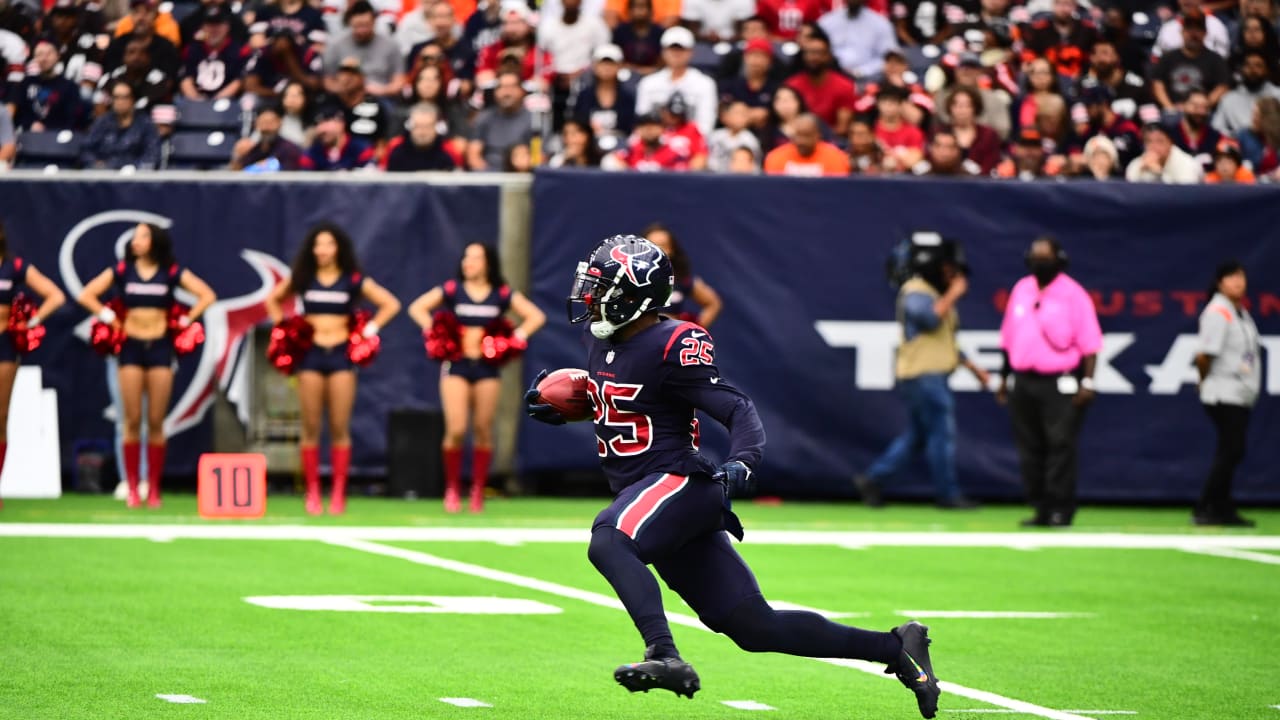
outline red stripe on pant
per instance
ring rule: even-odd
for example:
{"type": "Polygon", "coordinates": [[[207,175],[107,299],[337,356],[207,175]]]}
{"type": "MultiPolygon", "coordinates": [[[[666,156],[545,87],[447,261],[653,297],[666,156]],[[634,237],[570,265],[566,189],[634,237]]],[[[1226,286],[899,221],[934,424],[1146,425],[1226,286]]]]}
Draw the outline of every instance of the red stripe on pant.
{"type": "Polygon", "coordinates": [[[616,525],[619,530],[633,539],[635,539],[642,525],[659,507],[685,487],[688,482],[688,477],[666,474],[657,482],[643,491],[628,505],[619,514],[616,525]]]}

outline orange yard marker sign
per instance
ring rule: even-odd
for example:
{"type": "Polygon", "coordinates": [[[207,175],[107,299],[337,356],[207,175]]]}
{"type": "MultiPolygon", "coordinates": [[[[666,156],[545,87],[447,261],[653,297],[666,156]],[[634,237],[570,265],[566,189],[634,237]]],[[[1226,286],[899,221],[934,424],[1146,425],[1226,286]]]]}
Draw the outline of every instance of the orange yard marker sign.
{"type": "Polygon", "coordinates": [[[205,518],[261,518],[266,512],[267,473],[265,456],[261,454],[248,454],[208,453],[201,456],[198,467],[198,502],[199,514],[205,518]]]}

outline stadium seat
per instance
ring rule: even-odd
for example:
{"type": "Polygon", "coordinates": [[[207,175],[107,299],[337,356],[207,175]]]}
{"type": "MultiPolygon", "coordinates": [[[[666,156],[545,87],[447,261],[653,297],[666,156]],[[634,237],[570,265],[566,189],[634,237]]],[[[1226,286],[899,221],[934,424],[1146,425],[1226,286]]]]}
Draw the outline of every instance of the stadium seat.
{"type": "Polygon", "coordinates": [[[84,135],[70,130],[39,132],[22,132],[17,139],[17,166],[24,168],[44,168],[52,165],[61,168],[72,168],[77,166],[81,148],[84,141],[84,135]]]}
{"type": "Polygon", "coordinates": [[[243,119],[241,110],[237,102],[227,99],[208,101],[200,101],[179,97],[174,101],[178,116],[175,130],[219,130],[239,133],[242,128],[243,119]]]}
{"type": "Polygon", "coordinates": [[[238,138],[238,133],[218,131],[183,131],[174,133],[168,143],[168,150],[165,165],[165,169],[211,169],[223,167],[229,163],[234,144],[238,138]]]}

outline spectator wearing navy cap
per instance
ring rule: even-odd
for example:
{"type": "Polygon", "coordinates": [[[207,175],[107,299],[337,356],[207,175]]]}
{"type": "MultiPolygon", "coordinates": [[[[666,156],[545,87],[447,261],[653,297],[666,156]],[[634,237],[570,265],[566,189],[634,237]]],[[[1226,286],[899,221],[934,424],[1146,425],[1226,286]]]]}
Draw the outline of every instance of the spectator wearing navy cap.
{"type": "Polygon", "coordinates": [[[1125,167],[1142,152],[1142,146],[1140,128],[1132,121],[1115,113],[1115,97],[1109,85],[1095,84],[1084,90],[1077,113],[1082,112],[1084,121],[1076,124],[1076,141],[1068,147],[1069,160],[1074,171],[1081,172],[1086,166],[1088,153],[1081,150],[1094,137],[1104,137],[1108,139],[1117,155],[1117,161],[1121,167],[1125,167]]]}
{"type": "Polygon", "coordinates": [[[316,132],[314,141],[306,151],[300,162],[302,169],[319,171],[352,170],[370,166],[375,158],[374,148],[363,141],[353,137],[348,133],[345,110],[339,105],[331,102],[322,105],[316,114],[316,132]]]}
{"type": "Polygon", "coordinates": [[[706,137],[689,117],[688,109],[681,93],[675,91],[661,111],[664,127],[664,140],[668,146],[680,156],[689,169],[697,171],[706,169],[708,152],[706,137]]]}
{"type": "Polygon", "coordinates": [[[770,103],[779,83],[775,78],[775,69],[780,69],[781,65],[774,62],[774,49],[772,43],[765,37],[753,37],[744,43],[740,53],[740,72],[736,71],[730,76],[723,75],[719,87],[721,105],[742,101],[748,109],[749,125],[757,131],[763,129],[768,121],[770,103]]]}
{"type": "Polygon", "coordinates": [[[802,43],[804,71],[787,79],[786,84],[799,92],[809,109],[829,126],[836,135],[842,136],[847,133],[849,123],[854,115],[857,100],[854,82],[836,70],[831,51],[830,42],[825,33],[819,29],[802,43]]]}
{"type": "Polygon", "coordinates": [[[257,51],[246,64],[245,77],[245,91],[253,95],[267,99],[273,99],[291,83],[297,83],[313,94],[322,89],[324,65],[322,56],[318,51],[301,41],[286,25],[272,25],[267,45],[257,51]]]}
{"type": "Polygon", "coordinates": [[[618,76],[623,58],[622,50],[615,44],[605,44],[596,48],[593,54],[592,78],[579,86],[578,92],[569,99],[569,115],[592,128],[593,134],[598,138],[610,138],[621,140],[630,134],[635,124],[635,96],[633,90],[620,82],[618,76]]]}
{"type": "Polygon", "coordinates": [[[201,40],[193,42],[183,50],[184,62],[181,75],[180,88],[183,97],[194,100],[201,100],[238,97],[242,88],[242,75],[250,54],[249,49],[234,41],[230,34],[230,13],[224,6],[215,4],[204,9],[201,40]]]}
{"type": "Polygon", "coordinates": [[[699,70],[690,66],[695,40],[692,32],[683,27],[677,26],[666,29],[662,36],[663,57],[666,67],[642,79],[637,88],[636,113],[641,114],[647,113],[666,105],[674,92],[680,92],[689,110],[689,117],[694,121],[704,137],[709,136],[715,126],[718,106],[718,95],[715,82],[699,70]]]}
{"type": "Polygon", "coordinates": [[[295,171],[301,169],[303,153],[301,147],[280,136],[283,114],[279,105],[270,104],[259,109],[255,122],[255,136],[242,139],[234,146],[230,167],[234,170],[248,169],[261,172],[266,171],[295,171]]]}
{"type": "Polygon", "coordinates": [[[36,42],[33,55],[36,72],[26,76],[10,100],[16,107],[13,121],[18,128],[37,132],[49,130],[78,129],[83,127],[88,116],[87,109],[82,102],[79,90],[75,83],[58,73],[58,53],[54,45],[46,40],[36,42]]]}
{"type": "Polygon", "coordinates": [[[1197,89],[1207,92],[1210,106],[1215,106],[1228,89],[1230,74],[1226,61],[1219,55],[1205,47],[1205,17],[1203,13],[1196,11],[1184,15],[1182,19],[1183,46],[1162,56],[1152,72],[1152,91],[1157,102],[1162,110],[1172,113],[1177,112],[1192,90],[1197,89]]]}
{"type": "Polygon", "coordinates": [[[201,0],[200,7],[182,20],[179,24],[184,47],[205,39],[203,29],[207,14],[214,11],[222,13],[228,24],[230,37],[234,43],[244,47],[248,47],[249,35],[248,27],[240,16],[229,7],[228,0],[201,0]]]}
{"type": "Polygon", "coordinates": [[[1204,174],[1200,163],[1176,145],[1168,127],[1159,123],[1150,123],[1144,129],[1144,153],[1129,163],[1126,172],[1126,179],[1131,182],[1153,182],[1169,184],[1197,184],[1201,182],[1204,174]]]}

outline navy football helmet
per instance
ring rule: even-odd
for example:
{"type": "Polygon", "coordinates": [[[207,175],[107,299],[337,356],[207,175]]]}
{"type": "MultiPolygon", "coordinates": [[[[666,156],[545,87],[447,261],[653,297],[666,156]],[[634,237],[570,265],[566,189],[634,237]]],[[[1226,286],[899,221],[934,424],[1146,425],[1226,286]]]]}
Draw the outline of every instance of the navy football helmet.
{"type": "Polygon", "coordinates": [[[667,305],[674,286],[674,273],[669,259],[657,246],[643,238],[632,235],[617,235],[604,240],[578,266],[567,305],[569,320],[574,324],[590,321],[590,330],[596,338],[605,339],[646,312],[658,310],[667,305]]]}

